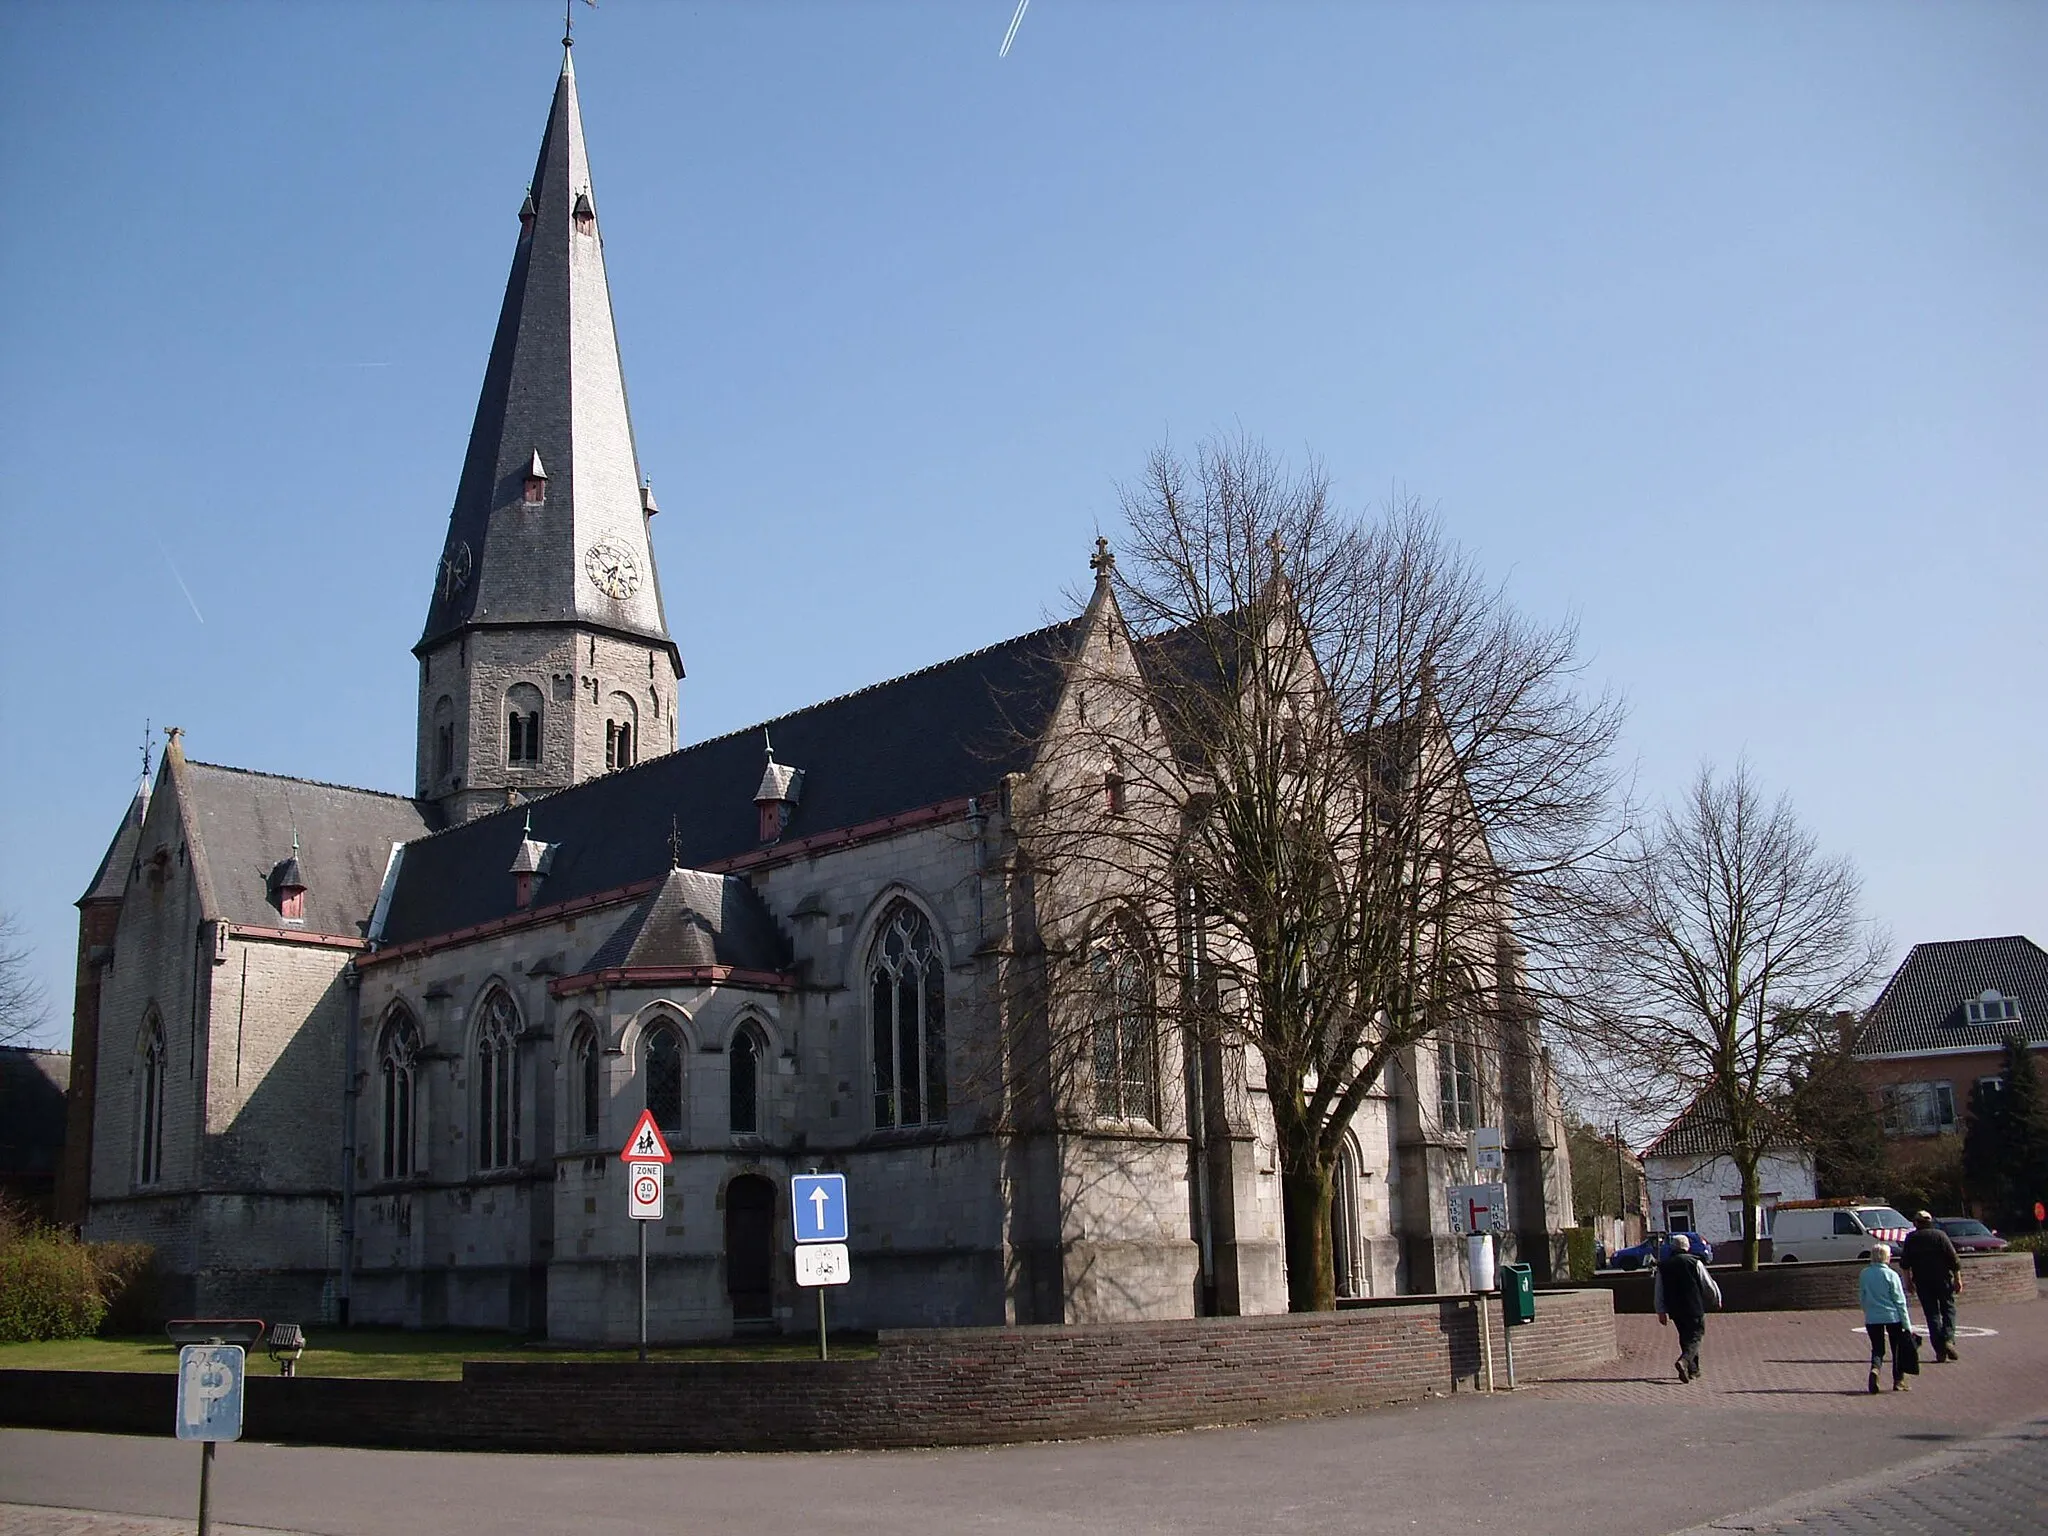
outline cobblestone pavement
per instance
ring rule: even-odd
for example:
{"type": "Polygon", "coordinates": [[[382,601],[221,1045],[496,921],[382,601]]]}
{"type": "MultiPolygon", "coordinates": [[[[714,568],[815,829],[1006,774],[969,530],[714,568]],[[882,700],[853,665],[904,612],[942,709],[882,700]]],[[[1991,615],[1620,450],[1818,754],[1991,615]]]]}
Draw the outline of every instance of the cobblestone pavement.
{"type": "Polygon", "coordinates": [[[1981,1533],[1985,1536],[2048,1531],[2048,1418],[1956,1447],[1907,1464],[1746,1514],[1721,1518],[1681,1536],[1708,1536],[1712,1533],[1781,1533],[1787,1536],[1893,1536],[1897,1533],[1981,1533]]]}

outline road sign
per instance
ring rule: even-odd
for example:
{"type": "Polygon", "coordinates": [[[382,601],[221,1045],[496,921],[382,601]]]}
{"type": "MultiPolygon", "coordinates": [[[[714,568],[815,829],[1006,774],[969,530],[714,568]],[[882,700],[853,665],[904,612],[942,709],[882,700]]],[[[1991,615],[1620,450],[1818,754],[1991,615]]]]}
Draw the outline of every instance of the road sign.
{"type": "Polygon", "coordinates": [[[179,1439],[210,1442],[239,1440],[242,1432],[245,1350],[239,1345],[207,1344],[185,1346],[180,1349],[176,1414],[176,1434],[179,1439]]]}
{"type": "Polygon", "coordinates": [[[797,1284],[801,1287],[816,1287],[848,1284],[850,1280],[850,1261],[848,1247],[843,1243],[806,1243],[797,1246],[794,1252],[797,1284]]]}
{"type": "Polygon", "coordinates": [[[848,1224],[845,1179],[841,1174],[804,1174],[792,1178],[792,1216],[795,1242],[800,1243],[844,1243],[848,1237],[848,1224]]]}
{"type": "Polygon", "coordinates": [[[663,1163],[650,1161],[630,1163],[629,1167],[628,1190],[629,1199],[628,1214],[631,1219],[645,1221],[662,1219],[664,1211],[663,1163]]]}
{"type": "Polygon", "coordinates": [[[1507,1204],[1504,1185],[1498,1184],[1452,1185],[1449,1192],[1449,1211],[1452,1228],[1458,1235],[1469,1236],[1490,1233],[1504,1233],[1509,1230],[1507,1204]]]}
{"type": "Polygon", "coordinates": [[[629,1163],[650,1162],[666,1164],[672,1161],[671,1154],[651,1111],[644,1110],[619,1155],[620,1161],[629,1163]]]}
{"type": "Polygon", "coordinates": [[[1505,1168],[1504,1133],[1498,1128],[1481,1127],[1471,1132],[1470,1144],[1472,1164],[1475,1172],[1499,1172],[1505,1168]]]}

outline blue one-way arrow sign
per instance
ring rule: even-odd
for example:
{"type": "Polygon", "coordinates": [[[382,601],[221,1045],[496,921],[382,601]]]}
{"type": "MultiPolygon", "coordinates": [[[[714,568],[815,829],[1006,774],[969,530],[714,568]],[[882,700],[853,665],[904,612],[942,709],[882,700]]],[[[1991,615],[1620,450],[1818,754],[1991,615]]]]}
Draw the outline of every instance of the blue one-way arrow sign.
{"type": "Polygon", "coordinates": [[[848,1219],[844,1176],[840,1174],[810,1174],[792,1176],[792,1214],[795,1240],[799,1243],[846,1242],[848,1235],[848,1219]]]}

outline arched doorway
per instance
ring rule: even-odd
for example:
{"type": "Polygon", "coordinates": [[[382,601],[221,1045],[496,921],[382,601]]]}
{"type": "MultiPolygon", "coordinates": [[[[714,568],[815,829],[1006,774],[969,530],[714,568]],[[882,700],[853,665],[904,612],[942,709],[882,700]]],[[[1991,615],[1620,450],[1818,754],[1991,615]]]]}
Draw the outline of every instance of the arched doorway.
{"type": "Polygon", "coordinates": [[[725,1245],[727,1288],[735,1322],[772,1321],[772,1282],[776,1189],[770,1179],[757,1175],[742,1175],[732,1180],[725,1191],[725,1245]]]}

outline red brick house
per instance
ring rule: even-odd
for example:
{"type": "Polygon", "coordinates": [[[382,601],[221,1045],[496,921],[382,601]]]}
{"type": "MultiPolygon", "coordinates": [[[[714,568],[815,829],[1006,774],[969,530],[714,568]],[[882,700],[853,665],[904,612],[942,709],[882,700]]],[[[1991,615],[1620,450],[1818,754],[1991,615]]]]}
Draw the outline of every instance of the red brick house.
{"type": "Polygon", "coordinates": [[[2018,1035],[2035,1051],[2048,1050],[2048,953],[2022,935],[1918,944],[1890,979],[1855,1034],[1853,1055],[1880,1105],[1885,1132],[1907,1162],[1947,1155],[1966,1127],[1971,1092],[1981,1080],[1998,1078],[2003,1069],[2005,1039],[2018,1035]]]}

